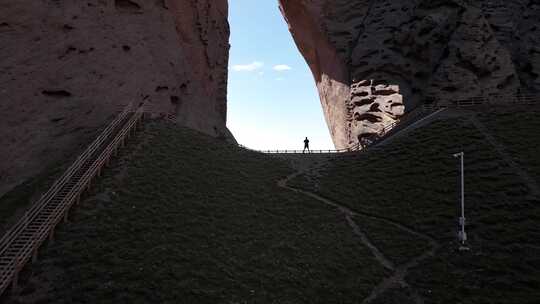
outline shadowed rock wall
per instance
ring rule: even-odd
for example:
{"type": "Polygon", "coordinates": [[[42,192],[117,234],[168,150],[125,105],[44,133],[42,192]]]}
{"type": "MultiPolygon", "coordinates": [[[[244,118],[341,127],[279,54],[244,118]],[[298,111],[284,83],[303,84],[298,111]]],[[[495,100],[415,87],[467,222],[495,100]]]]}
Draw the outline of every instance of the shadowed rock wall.
{"type": "Polygon", "coordinates": [[[226,0],[113,0],[61,1],[3,0],[0,9],[0,116],[0,195],[52,164],[79,150],[91,140],[97,130],[113,117],[126,103],[148,101],[155,116],[169,115],[182,124],[212,135],[226,134],[226,92],[229,43],[228,5],[226,0]]]}
{"type": "Polygon", "coordinates": [[[540,89],[540,48],[540,2],[531,0],[478,1],[430,0],[397,1],[391,0],[280,0],[280,5],[297,45],[311,68],[316,80],[327,121],[336,147],[343,148],[356,144],[360,138],[374,133],[395,121],[404,114],[430,98],[442,103],[457,99],[495,94],[537,93],[540,89]]]}

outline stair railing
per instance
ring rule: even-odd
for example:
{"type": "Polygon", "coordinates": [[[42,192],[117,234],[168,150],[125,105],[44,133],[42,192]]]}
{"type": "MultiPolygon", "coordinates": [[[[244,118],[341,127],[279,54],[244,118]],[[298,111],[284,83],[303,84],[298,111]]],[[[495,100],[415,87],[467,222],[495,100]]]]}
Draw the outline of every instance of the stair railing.
{"type": "Polygon", "coordinates": [[[63,175],[56,180],[46,193],[41,196],[39,200],[30,207],[25,213],[23,219],[17,222],[12,228],[8,230],[0,240],[0,254],[2,254],[6,247],[19,233],[21,231],[25,229],[27,225],[43,208],[58,192],[80,168],[103,142],[112,131],[117,127],[130,111],[133,105],[128,104],[125,108],[106,128],[82,154],[78,156],[74,163],[67,169],[63,175]]]}
{"type": "Polygon", "coordinates": [[[9,263],[0,267],[0,296],[10,282],[16,282],[18,273],[29,259],[35,254],[48,235],[52,235],[56,226],[60,221],[62,216],[66,216],[74,202],[79,200],[85,188],[90,186],[92,179],[100,173],[113,154],[129,135],[134,127],[143,119],[144,111],[142,106],[133,111],[132,106],[128,105],[123,112],[119,114],[117,118],[111,122],[95,141],[86,149],[66,171],[40,199],[17,223],[14,228],[8,231],[1,240],[0,257],[10,249],[10,245],[20,237],[24,238],[23,246],[17,247],[15,256],[7,259],[9,263]],[[64,196],[60,196],[61,200],[47,216],[39,219],[37,231],[32,231],[30,236],[23,236],[23,232],[33,221],[37,219],[40,213],[50,201],[58,195],[58,191],[69,182],[76,172],[80,170],[87,161],[92,161],[91,166],[85,170],[68,192],[64,196]],[[106,140],[110,141],[94,160],[90,158],[105,144],[106,140]],[[111,141],[111,133],[117,129],[123,121],[122,127],[111,141]],[[134,114],[126,121],[126,116],[130,113],[134,114]]]}

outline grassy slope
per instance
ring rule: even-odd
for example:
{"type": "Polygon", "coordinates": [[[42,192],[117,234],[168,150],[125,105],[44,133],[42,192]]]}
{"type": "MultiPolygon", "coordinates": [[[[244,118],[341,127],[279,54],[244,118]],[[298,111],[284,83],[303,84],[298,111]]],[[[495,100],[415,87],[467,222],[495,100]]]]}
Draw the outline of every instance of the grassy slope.
{"type": "Polygon", "coordinates": [[[245,151],[190,131],[162,125],[151,125],[142,137],[143,144],[130,158],[127,167],[119,167],[100,181],[96,196],[88,200],[74,212],[72,224],[61,227],[57,233],[57,241],[46,250],[21,298],[33,296],[57,303],[355,303],[364,298],[386,273],[354,235],[341,216],[333,209],[303,196],[277,187],[276,181],[292,172],[284,163],[259,154],[245,151]],[[43,286],[53,286],[44,296],[43,286]]]}
{"type": "Polygon", "coordinates": [[[382,221],[358,215],[360,216],[353,217],[355,221],[370,240],[377,248],[385,248],[384,254],[396,265],[401,265],[406,263],[415,257],[430,249],[428,242],[406,231],[382,221]]]}
{"type": "Polygon", "coordinates": [[[540,158],[538,155],[540,152],[540,121],[538,118],[540,114],[540,109],[533,107],[528,107],[519,112],[513,110],[501,111],[501,110],[479,115],[482,122],[489,128],[499,141],[504,144],[508,152],[513,156],[514,160],[532,176],[540,184],[540,158]]]}
{"type": "MultiPolygon", "coordinates": [[[[408,282],[420,289],[428,303],[534,303],[540,298],[540,200],[530,196],[528,188],[484,142],[484,138],[468,121],[455,119],[435,123],[389,145],[369,152],[363,156],[338,159],[322,173],[317,186],[319,194],[346,205],[355,210],[393,219],[432,236],[442,245],[436,256],[424,262],[407,276],[408,282]],[[455,236],[458,205],[458,162],[451,155],[462,150],[466,153],[467,214],[472,251],[461,253],[456,251],[455,236]]],[[[414,241],[408,245],[403,239],[403,234],[388,232],[381,241],[375,242],[386,255],[403,257],[400,248],[416,247],[414,241]]],[[[381,240],[381,229],[360,223],[372,238],[381,240]]],[[[313,184],[306,184],[307,178],[301,177],[295,181],[297,186],[314,189],[313,184]]],[[[389,299],[402,293],[394,290],[386,296],[389,299]]],[[[531,160],[537,161],[539,157],[529,154],[531,160]]]]}

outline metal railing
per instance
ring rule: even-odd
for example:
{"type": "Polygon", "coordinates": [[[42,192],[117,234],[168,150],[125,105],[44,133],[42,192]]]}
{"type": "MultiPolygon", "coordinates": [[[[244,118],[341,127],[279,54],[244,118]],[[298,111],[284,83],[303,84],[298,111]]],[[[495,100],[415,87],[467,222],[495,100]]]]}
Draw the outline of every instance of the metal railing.
{"type": "Polygon", "coordinates": [[[357,146],[356,148],[352,148],[335,150],[330,149],[324,150],[318,149],[320,150],[265,150],[261,150],[255,152],[258,152],[268,154],[327,154],[346,153],[350,153],[358,151],[358,150],[357,146]]]}
{"type": "MultiPolygon", "coordinates": [[[[128,105],[107,127],[96,139],[74,162],[64,173],[62,176],[57,179],[45,194],[25,212],[23,219],[32,219],[36,214],[40,212],[43,208],[58,192],[76,172],[81,166],[96,150],[106,139],[110,134],[121,122],[129,112],[131,105],[128,105]]],[[[5,234],[0,240],[0,256],[4,251],[7,245],[18,232],[26,227],[28,223],[25,221],[19,221],[9,230],[5,234]]]]}
{"type": "Polygon", "coordinates": [[[349,149],[331,150],[313,150],[309,151],[299,150],[256,150],[259,152],[269,154],[332,154],[354,152],[358,152],[375,145],[381,142],[405,128],[431,114],[446,108],[453,108],[470,107],[484,105],[504,106],[517,105],[523,105],[540,104],[540,96],[534,95],[521,95],[517,94],[511,95],[496,94],[496,95],[481,96],[454,100],[450,100],[440,103],[434,102],[422,105],[403,116],[398,120],[386,126],[381,130],[374,134],[363,143],[359,143],[354,147],[349,149]]]}
{"type": "Polygon", "coordinates": [[[447,107],[465,107],[481,105],[495,105],[499,106],[520,105],[520,104],[525,105],[537,104],[540,103],[540,96],[536,95],[508,94],[491,94],[491,95],[471,97],[467,98],[450,100],[443,100],[443,102],[435,102],[435,98],[429,96],[425,99],[432,102],[430,104],[435,106],[439,104],[443,105],[447,107]]]}
{"type": "MultiPolygon", "coordinates": [[[[307,150],[253,150],[254,151],[267,154],[330,154],[353,153],[359,152],[387,138],[393,134],[415,122],[429,114],[434,112],[442,107],[426,107],[420,106],[403,116],[399,120],[387,125],[376,134],[372,134],[371,139],[361,143],[357,143],[354,147],[342,149],[331,150],[327,149],[307,150]]],[[[240,145],[240,147],[247,149],[252,150],[244,146],[240,145]]]]}
{"type": "Polygon", "coordinates": [[[35,203],[29,209],[23,216],[0,240],[0,296],[10,284],[16,286],[19,272],[30,258],[35,257],[38,249],[48,236],[52,236],[55,228],[62,218],[67,216],[69,210],[74,203],[79,201],[82,194],[90,186],[93,179],[100,174],[102,169],[130,134],[142,120],[144,112],[142,106],[135,109],[129,104],[106,128],[96,139],[75,161],[44,195],[35,203]]]}

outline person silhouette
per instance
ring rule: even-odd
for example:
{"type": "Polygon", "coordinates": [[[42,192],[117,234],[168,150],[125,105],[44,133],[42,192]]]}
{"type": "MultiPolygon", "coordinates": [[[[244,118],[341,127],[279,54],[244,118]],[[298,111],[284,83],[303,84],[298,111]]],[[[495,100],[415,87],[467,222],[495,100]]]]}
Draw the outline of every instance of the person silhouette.
{"type": "Polygon", "coordinates": [[[307,148],[308,153],[309,151],[310,153],[309,143],[309,139],[306,137],[304,141],[304,147],[303,152],[304,154],[307,148]]]}

